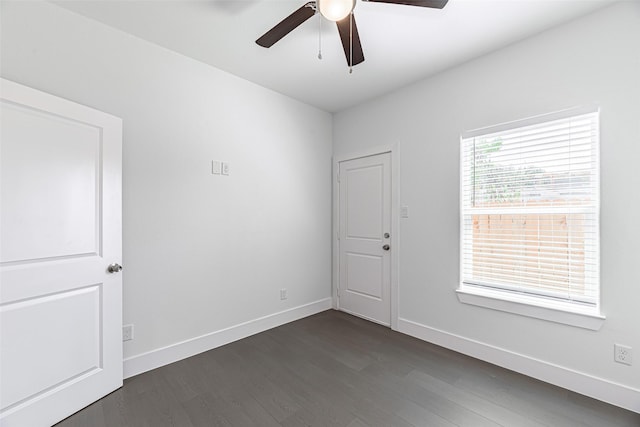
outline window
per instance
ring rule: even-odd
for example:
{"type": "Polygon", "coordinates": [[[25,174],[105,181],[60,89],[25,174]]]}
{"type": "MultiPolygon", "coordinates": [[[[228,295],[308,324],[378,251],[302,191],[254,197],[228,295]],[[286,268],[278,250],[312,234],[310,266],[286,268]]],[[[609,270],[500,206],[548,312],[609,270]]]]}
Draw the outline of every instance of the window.
{"type": "Polygon", "coordinates": [[[599,113],[592,109],[588,111],[574,110],[530,119],[465,134],[461,141],[461,282],[459,293],[474,295],[560,310],[599,315],[599,113]]]}

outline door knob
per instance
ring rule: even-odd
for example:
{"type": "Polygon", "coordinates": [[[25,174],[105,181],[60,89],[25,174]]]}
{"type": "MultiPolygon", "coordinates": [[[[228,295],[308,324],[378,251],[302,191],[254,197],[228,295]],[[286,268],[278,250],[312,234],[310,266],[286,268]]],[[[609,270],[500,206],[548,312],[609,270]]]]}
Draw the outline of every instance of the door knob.
{"type": "Polygon", "coordinates": [[[110,264],[107,268],[107,271],[110,273],[116,273],[122,271],[123,267],[120,265],[116,263],[112,263],[114,264],[110,264]]]}
{"type": "Polygon", "coordinates": [[[389,251],[390,247],[388,244],[384,244],[386,245],[383,245],[382,249],[386,251],[389,251]]]}

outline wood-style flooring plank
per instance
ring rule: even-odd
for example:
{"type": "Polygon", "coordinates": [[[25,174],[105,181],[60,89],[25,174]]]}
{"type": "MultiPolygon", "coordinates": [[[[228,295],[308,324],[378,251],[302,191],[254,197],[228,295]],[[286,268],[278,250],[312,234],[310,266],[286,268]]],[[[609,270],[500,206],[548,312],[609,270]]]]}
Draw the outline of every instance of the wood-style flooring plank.
{"type": "Polygon", "coordinates": [[[59,423],[59,427],[221,426],[244,427],[296,427],[300,426],[367,427],[640,427],[640,415],[539,381],[402,334],[347,314],[330,310],[276,328],[125,380],[123,387],[59,423]]]}

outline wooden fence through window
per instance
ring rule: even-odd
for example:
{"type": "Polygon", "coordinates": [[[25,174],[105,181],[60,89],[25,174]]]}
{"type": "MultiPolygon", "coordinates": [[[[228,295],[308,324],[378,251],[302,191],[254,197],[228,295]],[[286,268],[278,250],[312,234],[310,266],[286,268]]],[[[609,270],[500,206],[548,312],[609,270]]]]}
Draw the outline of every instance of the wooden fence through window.
{"type": "MultiPolygon", "coordinates": [[[[585,286],[585,214],[581,213],[525,214],[517,213],[504,213],[500,214],[476,214],[472,216],[473,226],[472,252],[473,260],[473,276],[475,280],[488,283],[502,283],[555,291],[561,291],[570,288],[574,294],[584,292],[585,286]]],[[[553,206],[560,205],[555,200],[553,206]]]]}

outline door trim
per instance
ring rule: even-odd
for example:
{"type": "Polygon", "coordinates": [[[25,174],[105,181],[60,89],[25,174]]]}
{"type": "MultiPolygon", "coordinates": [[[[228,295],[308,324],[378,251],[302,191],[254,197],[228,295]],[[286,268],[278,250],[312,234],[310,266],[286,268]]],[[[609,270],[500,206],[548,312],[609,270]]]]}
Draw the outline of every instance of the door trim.
{"type": "Polygon", "coordinates": [[[338,310],[338,302],[337,293],[339,281],[339,243],[338,238],[339,216],[339,185],[338,180],[339,166],[341,162],[388,153],[391,157],[391,237],[390,244],[393,249],[391,253],[390,304],[390,322],[392,330],[398,330],[399,273],[399,256],[400,252],[399,223],[400,201],[399,197],[400,183],[399,177],[400,151],[398,142],[387,145],[372,147],[365,150],[338,155],[333,157],[332,186],[332,214],[333,218],[332,223],[332,305],[334,309],[338,310]]]}

